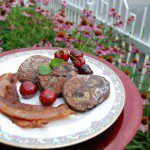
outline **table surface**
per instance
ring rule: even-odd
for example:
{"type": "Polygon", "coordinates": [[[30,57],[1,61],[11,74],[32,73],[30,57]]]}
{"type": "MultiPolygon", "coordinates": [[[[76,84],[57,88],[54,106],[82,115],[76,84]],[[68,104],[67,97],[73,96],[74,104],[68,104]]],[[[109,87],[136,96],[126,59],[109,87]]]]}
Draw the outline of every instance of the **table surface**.
{"type": "MultiPolygon", "coordinates": [[[[95,59],[100,61],[108,66],[117,73],[121,80],[122,80],[126,93],[126,100],[125,105],[123,111],[120,116],[114,124],[104,132],[98,136],[92,139],[77,145],[71,146],[67,148],[63,148],[65,149],[72,150],[78,149],[82,150],[86,149],[91,150],[89,149],[96,150],[100,149],[111,150],[120,150],[124,148],[132,139],[135,135],[139,127],[141,121],[142,113],[142,101],[139,93],[133,82],[130,79],[130,78],[117,68],[113,65],[109,63],[104,60],[94,56],[89,55],[91,54],[85,54],[95,59]]],[[[26,48],[24,49],[16,50],[0,53],[0,57],[13,53],[22,51],[42,49],[43,48],[26,48]]],[[[0,144],[0,150],[4,150],[9,149],[14,150],[18,150],[19,148],[12,147],[2,144],[0,144]]],[[[59,49],[57,48],[52,48],[55,49],[59,49]]]]}

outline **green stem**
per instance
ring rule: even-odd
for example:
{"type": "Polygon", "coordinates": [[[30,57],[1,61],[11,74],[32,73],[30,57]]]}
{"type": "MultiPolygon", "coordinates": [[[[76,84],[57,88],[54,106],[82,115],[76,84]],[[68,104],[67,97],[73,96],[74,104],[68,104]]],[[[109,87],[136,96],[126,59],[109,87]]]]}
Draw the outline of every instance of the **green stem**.
{"type": "Polygon", "coordinates": [[[87,40],[87,41],[84,46],[80,49],[80,51],[84,51],[83,50],[87,45],[89,43],[91,39],[87,40]]]}

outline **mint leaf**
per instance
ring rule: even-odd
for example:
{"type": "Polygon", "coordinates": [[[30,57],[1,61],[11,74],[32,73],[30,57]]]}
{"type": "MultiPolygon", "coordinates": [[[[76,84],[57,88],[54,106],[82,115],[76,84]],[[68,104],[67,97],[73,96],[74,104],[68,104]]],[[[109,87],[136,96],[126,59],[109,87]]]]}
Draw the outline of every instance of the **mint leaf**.
{"type": "Polygon", "coordinates": [[[56,67],[62,66],[61,65],[64,61],[65,60],[61,59],[56,58],[54,59],[50,62],[49,66],[52,70],[55,66],[56,67]]]}
{"type": "Polygon", "coordinates": [[[46,75],[50,74],[51,70],[51,68],[47,65],[42,65],[40,66],[39,67],[39,74],[42,75],[46,75]]]}
{"type": "Polygon", "coordinates": [[[51,83],[55,81],[55,77],[52,77],[50,80],[51,83]]]}

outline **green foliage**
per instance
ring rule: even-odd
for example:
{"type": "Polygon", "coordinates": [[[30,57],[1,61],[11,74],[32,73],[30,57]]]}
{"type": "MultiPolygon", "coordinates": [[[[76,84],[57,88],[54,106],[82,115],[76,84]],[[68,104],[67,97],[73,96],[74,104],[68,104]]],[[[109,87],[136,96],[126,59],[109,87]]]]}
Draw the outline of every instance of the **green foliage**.
{"type": "Polygon", "coordinates": [[[53,26],[52,22],[50,20],[38,13],[34,13],[34,9],[32,7],[28,8],[22,8],[18,6],[17,7],[11,8],[11,13],[8,13],[8,20],[4,22],[1,22],[0,20],[0,37],[3,42],[3,45],[1,46],[4,50],[5,51],[13,49],[17,49],[25,47],[30,47],[36,44],[44,38],[46,38],[53,42],[54,38],[54,31],[52,30],[53,26]],[[31,18],[27,18],[27,17],[23,15],[23,11],[29,11],[30,8],[30,13],[33,13],[35,16],[36,20],[34,20],[31,18]],[[36,21],[40,20],[40,22],[39,23],[36,21]],[[15,29],[10,29],[13,28],[15,29]]]}
{"type": "Polygon", "coordinates": [[[126,148],[126,150],[146,150],[150,149],[150,131],[149,131],[146,133],[144,133],[140,131],[139,130],[134,138],[126,148]]]}

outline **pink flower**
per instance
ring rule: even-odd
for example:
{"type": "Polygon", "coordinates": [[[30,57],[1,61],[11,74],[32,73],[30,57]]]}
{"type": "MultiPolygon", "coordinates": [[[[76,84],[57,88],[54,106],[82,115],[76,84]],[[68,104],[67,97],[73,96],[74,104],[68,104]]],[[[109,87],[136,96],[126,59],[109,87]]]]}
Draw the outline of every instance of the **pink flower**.
{"type": "Polygon", "coordinates": [[[34,18],[33,21],[38,24],[42,21],[41,20],[37,18],[34,18]]]}
{"type": "Polygon", "coordinates": [[[118,20],[115,24],[114,22],[114,26],[117,27],[122,27],[123,25],[123,21],[122,20],[118,20]]]}
{"type": "Polygon", "coordinates": [[[11,25],[10,28],[11,30],[15,30],[16,28],[16,26],[15,25],[11,25]]]}
{"type": "Polygon", "coordinates": [[[29,18],[33,18],[31,17],[35,16],[27,11],[25,11],[24,10],[23,15],[29,18]]]}
{"type": "Polygon", "coordinates": [[[135,57],[130,63],[130,66],[133,67],[136,65],[137,65],[138,61],[135,57]]]}
{"type": "Polygon", "coordinates": [[[8,4],[2,4],[1,6],[0,4],[0,8],[3,8],[1,9],[7,11],[5,12],[10,12],[10,9],[8,4]]]}
{"type": "Polygon", "coordinates": [[[29,6],[33,6],[32,7],[34,6],[34,1],[30,0],[32,1],[28,0],[30,1],[26,4],[29,6]]]}
{"type": "Polygon", "coordinates": [[[61,27],[62,29],[62,25],[64,29],[64,26],[63,26],[65,22],[66,22],[66,18],[65,11],[64,9],[61,9],[57,14],[56,13],[52,19],[53,22],[55,26],[59,27],[61,31],[62,30],[61,27]]]}
{"type": "Polygon", "coordinates": [[[102,50],[101,49],[97,49],[93,51],[95,52],[94,53],[101,55],[102,55],[102,50]]]}
{"type": "Polygon", "coordinates": [[[127,24],[130,25],[134,20],[135,22],[135,20],[134,16],[130,16],[127,20],[127,24]]]}
{"type": "Polygon", "coordinates": [[[48,40],[45,44],[46,47],[52,47],[52,45],[48,40]]]}
{"type": "Polygon", "coordinates": [[[119,51],[121,50],[117,47],[112,46],[114,47],[109,47],[109,51],[110,50],[112,54],[116,54],[117,55],[121,53],[119,51]]]}
{"type": "Polygon", "coordinates": [[[51,13],[47,10],[42,10],[42,12],[41,12],[43,16],[48,17],[48,19],[51,15],[51,13]]]}
{"type": "Polygon", "coordinates": [[[9,15],[7,15],[5,10],[1,10],[0,17],[0,21],[6,21],[8,16],[9,15]]]}
{"type": "Polygon", "coordinates": [[[33,45],[33,47],[41,47],[43,45],[40,43],[33,45]]]}
{"type": "Polygon", "coordinates": [[[97,48],[102,50],[103,48],[104,50],[104,47],[100,42],[97,46],[97,48]]]}
{"type": "Polygon", "coordinates": [[[56,24],[54,27],[54,31],[57,32],[59,31],[59,28],[56,24]]]}
{"type": "Polygon", "coordinates": [[[25,7],[25,5],[24,0],[18,0],[18,4],[19,3],[21,7],[25,7]]]}
{"type": "Polygon", "coordinates": [[[148,121],[149,120],[148,117],[142,117],[140,128],[140,129],[143,133],[147,132],[149,128],[148,121]]]}
{"type": "Polygon", "coordinates": [[[70,33],[67,37],[67,39],[69,42],[70,43],[74,42],[74,40],[71,34],[70,33]]]}
{"type": "Polygon", "coordinates": [[[68,3],[64,0],[61,2],[61,4],[62,6],[67,7],[68,7],[68,3]]]}
{"type": "Polygon", "coordinates": [[[106,56],[110,55],[110,51],[107,49],[103,49],[101,54],[105,56],[106,56]]]}
{"type": "Polygon", "coordinates": [[[110,17],[115,17],[116,16],[116,12],[115,8],[111,8],[108,13],[110,17]]]}
{"type": "Polygon", "coordinates": [[[41,0],[39,1],[43,3],[44,6],[45,4],[46,6],[53,0],[41,0]]]}
{"type": "Polygon", "coordinates": [[[144,68],[146,68],[150,69],[150,61],[148,61],[144,64],[144,68]]]}
{"type": "Polygon", "coordinates": [[[73,23],[69,21],[66,21],[63,26],[63,29],[66,30],[73,30],[73,23]]]}
{"type": "Polygon", "coordinates": [[[136,45],[132,44],[131,47],[132,45],[131,53],[134,54],[139,53],[139,49],[134,46],[136,45]]]}
{"type": "Polygon", "coordinates": [[[82,12],[84,17],[88,19],[90,17],[91,17],[92,14],[94,14],[93,11],[89,11],[85,9],[84,9],[80,12],[82,12]]]}
{"type": "Polygon", "coordinates": [[[66,33],[62,31],[60,31],[56,36],[54,40],[56,41],[65,42],[66,42],[66,33]]]}
{"type": "Polygon", "coordinates": [[[118,62],[120,66],[127,66],[126,61],[125,59],[121,59],[123,60],[119,59],[118,62]]]}
{"type": "Polygon", "coordinates": [[[16,0],[9,0],[8,3],[11,7],[15,7],[17,3],[16,4],[16,0]]]}
{"type": "Polygon", "coordinates": [[[126,50],[122,49],[124,50],[121,50],[120,55],[122,58],[126,58],[125,57],[126,50]]]}
{"type": "Polygon", "coordinates": [[[1,39],[0,41],[0,45],[4,44],[3,43],[1,39]]]}
{"type": "Polygon", "coordinates": [[[39,7],[36,7],[35,12],[41,12],[43,10],[39,7]]]}
{"type": "Polygon", "coordinates": [[[90,32],[86,30],[86,32],[85,30],[83,36],[87,38],[90,38],[91,37],[90,32]]]}
{"type": "Polygon", "coordinates": [[[104,36],[103,36],[101,31],[97,30],[94,31],[96,37],[101,38],[99,39],[104,39],[104,36]]]}
{"type": "Polygon", "coordinates": [[[66,48],[73,49],[74,47],[75,46],[71,43],[67,43],[66,48]]]}

